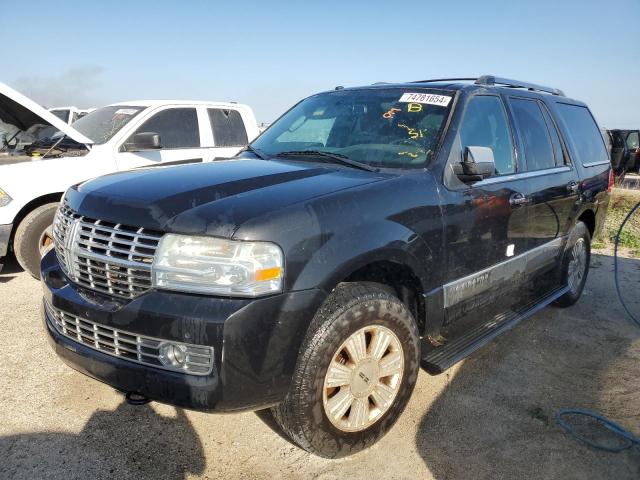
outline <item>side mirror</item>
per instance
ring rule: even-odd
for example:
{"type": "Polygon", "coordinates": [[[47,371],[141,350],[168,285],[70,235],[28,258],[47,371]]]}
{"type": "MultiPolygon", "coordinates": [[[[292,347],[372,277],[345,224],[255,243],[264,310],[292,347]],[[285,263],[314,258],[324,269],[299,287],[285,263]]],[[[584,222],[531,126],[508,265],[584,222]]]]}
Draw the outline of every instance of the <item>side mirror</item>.
{"type": "Polygon", "coordinates": [[[142,133],[133,134],[132,141],[126,144],[126,151],[132,152],[150,150],[156,150],[161,148],[161,139],[159,134],[154,132],[142,132],[142,133]]]}
{"type": "Polygon", "coordinates": [[[460,180],[466,183],[478,181],[495,175],[495,162],[492,148],[487,147],[477,146],[469,146],[464,149],[463,161],[454,166],[454,172],[460,180]]]}

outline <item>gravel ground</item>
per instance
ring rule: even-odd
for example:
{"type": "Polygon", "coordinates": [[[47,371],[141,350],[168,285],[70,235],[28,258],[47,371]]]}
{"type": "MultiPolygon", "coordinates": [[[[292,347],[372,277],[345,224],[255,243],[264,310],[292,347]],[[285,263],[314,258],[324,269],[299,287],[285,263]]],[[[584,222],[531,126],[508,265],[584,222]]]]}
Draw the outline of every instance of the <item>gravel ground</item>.
{"type": "MultiPolygon", "coordinates": [[[[595,255],[584,298],[575,306],[564,310],[548,307],[446,373],[435,378],[421,371],[413,398],[395,428],[376,446],[352,457],[335,461],[320,459],[299,449],[273,431],[267,418],[251,413],[228,415],[206,415],[157,404],[134,408],[124,403],[121,394],[66,367],[48,347],[39,315],[40,285],[10,263],[0,275],[0,406],[0,479],[115,478],[226,478],[231,479],[298,478],[389,478],[408,479],[509,478],[587,478],[640,479],[640,448],[615,454],[594,451],[568,438],[552,419],[557,409],[574,406],[599,410],[640,436],[640,330],[633,328],[624,316],[613,289],[611,256],[595,255]]],[[[640,279],[640,260],[624,259],[623,284],[635,293],[640,279]]],[[[640,301],[631,305],[640,315],[640,301]]]]}

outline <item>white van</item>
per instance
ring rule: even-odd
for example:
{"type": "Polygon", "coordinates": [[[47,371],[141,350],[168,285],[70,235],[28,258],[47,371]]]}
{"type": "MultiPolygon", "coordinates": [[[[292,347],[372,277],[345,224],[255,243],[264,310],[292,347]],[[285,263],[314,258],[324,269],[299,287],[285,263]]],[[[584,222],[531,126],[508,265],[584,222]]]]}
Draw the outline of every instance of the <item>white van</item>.
{"type": "Polygon", "coordinates": [[[152,165],[201,162],[233,156],[258,134],[258,126],[251,108],[237,103],[161,100],[124,102],[100,108],[77,120],[72,126],[18,92],[0,82],[0,262],[12,247],[21,266],[37,278],[41,254],[52,244],[51,225],[55,211],[63,193],[70,185],[111,172],[152,165]]]}

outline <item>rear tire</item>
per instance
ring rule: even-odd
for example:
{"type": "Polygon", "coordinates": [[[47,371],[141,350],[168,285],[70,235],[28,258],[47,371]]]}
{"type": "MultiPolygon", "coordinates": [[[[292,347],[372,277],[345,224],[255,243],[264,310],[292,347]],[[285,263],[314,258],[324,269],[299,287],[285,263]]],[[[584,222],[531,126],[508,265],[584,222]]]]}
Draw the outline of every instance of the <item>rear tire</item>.
{"type": "Polygon", "coordinates": [[[52,244],[53,240],[51,230],[55,213],[59,204],[57,203],[50,203],[40,206],[32,211],[21,221],[16,230],[13,243],[13,247],[17,260],[21,267],[35,278],[38,279],[40,275],[40,261],[43,255],[52,244]]]}
{"type": "Polygon", "coordinates": [[[570,290],[553,303],[560,307],[568,307],[576,303],[579,299],[585,286],[589,270],[590,259],[591,237],[590,233],[586,225],[582,221],[578,221],[570,233],[563,261],[562,274],[563,285],[568,285],[570,290]]]}
{"type": "Polygon", "coordinates": [[[349,455],[373,445],[393,426],[406,406],[414,387],[419,367],[419,349],[418,332],[414,318],[402,302],[380,285],[368,283],[343,283],[334,290],[314,317],[301,348],[296,368],[288,394],[282,403],[271,410],[275,421],[290,439],[305,450],[323,457],[334,458],[349,455]]]}

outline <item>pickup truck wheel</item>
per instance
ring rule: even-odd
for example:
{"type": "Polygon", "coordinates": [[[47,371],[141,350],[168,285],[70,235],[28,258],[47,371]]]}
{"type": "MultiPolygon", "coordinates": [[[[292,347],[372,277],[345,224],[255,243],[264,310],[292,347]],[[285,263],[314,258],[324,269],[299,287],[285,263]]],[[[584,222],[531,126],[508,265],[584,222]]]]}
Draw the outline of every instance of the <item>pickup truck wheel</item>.
{"type": "Polygon", "coordinates": [[[590,257],[590,249],[591,239],[589,230],[583,222],[579,221],[572,230],[569,236],[568,242],[570,242],[563,261],[563,283],[569,287],[569,291],[553,303],[560,307],[567,307],[576,303],[579,299],[583,291],[586,282],[589,269],[590,257]]]}
{"type": "Polygon", "coordinates": [[[53,221],[58,203],[50,203],[40,206],[32,211],[21,221],[16,230],[13,243],[13,247],[17,260],[21,267],[35,278],[39,278],[40,262],[41,258],[51,246],[53,242],[51,230],[53,221]]]}
{"type": "Polygon", "coordinates": [[[272,409],[274,420],[294,442],[311,453],[330,458],[346,456],[368,447],[382,437],[396,421],[406,406],[414,387],[419,367],[419,348],[417,327],[412,315],[401,301],[379,285],[368,283],[343,283],[334,290],[314,318],[302,346],[290,389],[283,403],[272,409]]]}

